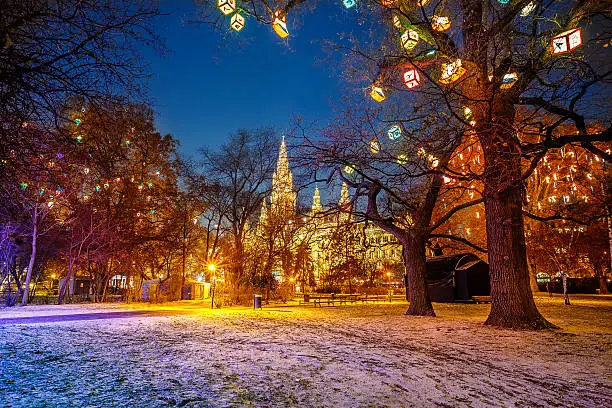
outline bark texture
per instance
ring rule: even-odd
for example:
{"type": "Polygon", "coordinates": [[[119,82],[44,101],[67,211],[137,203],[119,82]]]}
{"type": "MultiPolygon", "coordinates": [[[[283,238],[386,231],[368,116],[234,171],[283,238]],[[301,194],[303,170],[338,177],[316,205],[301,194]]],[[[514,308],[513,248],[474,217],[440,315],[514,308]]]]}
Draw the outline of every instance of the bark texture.
{"type": "Polygon", "coordinates": [[[427,290],[427,284],[425,242],[423,238],[417,238],[409,239],[403,242],[404,250],[404,255],[403,259],[407,274],[408,288],[408,295],[410,304],[406,315],[421,316],[436,316],[427,290]]]}
{"type": "Polygon", "coordinates": [[[535,304],[530,286],[530,279],[527,259],[522,210],[523,192],[523,184],[521,180],[521,159],[518,141],[512,133],[511,120],[495,124],[481,135],[481,139],[485,160],[485,193],[484,200],[486,216],[486,226],[491,286],[491,310],[485,324],[495,326],[519,329],[541,329],[555,327],[540,314],[535,304]]]}

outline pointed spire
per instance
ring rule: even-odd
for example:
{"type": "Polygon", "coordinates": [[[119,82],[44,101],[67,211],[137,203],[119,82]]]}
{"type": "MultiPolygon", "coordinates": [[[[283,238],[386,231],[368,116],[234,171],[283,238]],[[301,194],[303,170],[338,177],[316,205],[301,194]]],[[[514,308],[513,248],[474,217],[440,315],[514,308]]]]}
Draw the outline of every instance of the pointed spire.
{"type": "Polygon", "coordinates": [[[313,203],[311,209],[313,214],[314,213],[319,212],[323,210],[321,203],[319,190],[317,186],[315,184],[315,188],[313,198],[313,203]]]}
{"type": "Polygon", "coordinates": [[[340,206],[346,206],[350,201],[349,193],[347,184],[343,181],[342,188],[339,203],[340,206]]]}
{"type": "Polygon", "coordinates": [[[282,214],[285,216],[293,215],[295,213],[296,201],[296,193],[293,188],[293,181],[292,174],[289,167],[286,143],[283,135],[278,156],[277,168],[273,175],[272,185],[271,210],[274,214],[282,214]]]}

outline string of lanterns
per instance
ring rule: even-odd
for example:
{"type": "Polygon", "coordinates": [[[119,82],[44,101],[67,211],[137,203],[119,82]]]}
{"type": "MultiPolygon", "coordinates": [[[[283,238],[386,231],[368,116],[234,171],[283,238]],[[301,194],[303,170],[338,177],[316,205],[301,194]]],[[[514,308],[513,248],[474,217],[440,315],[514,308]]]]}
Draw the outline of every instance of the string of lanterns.
{"type": "MultiPolygon", "coordinates": [[[[582,36],[580,28],[574,28],[552,37],[551,51],[554,55],[572,51],[582,45],[582,36]]],[[[401,32],[399,39],[402,48],[410,53],[416,48],[420,39],[417,29],[409,24],[405,24],[400,16],[393,14],[392,19],[392,25],[401,32]]],[[[450,61],[441,63],[441,73],[438,81],[444,85],[452,85],[465,77],[467,70],[463,65],[460,58],[450,61]]],[[[402,74],[403,83],[410,90],[420,87],[422,83],[417,67],[405,70],[402,74]]],[[[432,30],[443,33],[451,28],[452,23],[449,17],[441,14],[432,15],[431,24],[432,30]]],[[[518,73],[510,72],[504,75],[499,86],[503,90],[510,89],[518,80],[518,73]]],[[[378,83],[371,86],[370,95],[376,102],[383,102],[386,98],[384,90],[378,83]]],[[[532,13],[538,5],[533,0],[523,8],[520,13],[521,17],[525,17],[532,13]]],[[[382,6],[391,7],[396,2],[392,0],[382,0],[382,6]]],[[[428,0],[417,1],[420,7],[426,6],[428,0]]],[[[510,0],[497,0],[500,4],[507,5],[510,0]]],[[[435,50],[431,50],[426,54],[427,56],[435,54],[435,50]]],[[[416,56],[413,61],[418,61],[422,57],[416,56]]],[[[492,74],[488,80],[493,81],[492,74]]],[[[353,0],[351,7],[355,4],[353,0]]]]}

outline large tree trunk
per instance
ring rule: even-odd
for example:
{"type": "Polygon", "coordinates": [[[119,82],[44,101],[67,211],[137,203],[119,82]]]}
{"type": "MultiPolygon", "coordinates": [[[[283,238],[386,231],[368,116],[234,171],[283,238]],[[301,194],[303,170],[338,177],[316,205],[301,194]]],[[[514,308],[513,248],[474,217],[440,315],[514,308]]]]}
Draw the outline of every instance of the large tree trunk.
{"type": "Polygon", "coordinates": [[[406,315],[423,316],[436,316],[427,290],[427,286],[425,242],[424,238],[417,238],[410,236],[402,243],[404,248],[403,255],[403,259],[407,274],[408,288],[408,295],[410,304],[406,315]]]}
{"type": "Polygon", "coordinates": [[[534,302],[530,286],[526,252],[522,206],[521,159],[516,138],[510,133],[512,128],[509,122],[502,124],[492,124],[493,130],[489,129],[481,139],[485,160],[485,175],[484,202],[486,214],[486,224],[488,255],[490,266],[491,296],[492,300],[490,314],[484,324],[503,327],[526,329],[539,329],[555,327],[541,316],[534,302]]]}
{"type": "Polygon", "coordinates": [[[28,302],[29,288],[30,283],[35,262],[36,255],[37,249],[37,235],[38,237],[37,220],[36,214],[33,218],[32,242],[31,247],[31,254],[27,270],[25,282],[25,286],[22,297],[21,305],[26,306],[28,302]]]}

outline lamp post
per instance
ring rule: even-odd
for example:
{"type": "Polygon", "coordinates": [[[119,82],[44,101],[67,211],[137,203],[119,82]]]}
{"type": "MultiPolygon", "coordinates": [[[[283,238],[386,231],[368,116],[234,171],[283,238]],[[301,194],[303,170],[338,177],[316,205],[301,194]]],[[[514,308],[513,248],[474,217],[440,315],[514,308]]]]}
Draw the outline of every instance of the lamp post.
{"type": "Polygon", "coordinates": [[[211,273],[211,309],[214,309],[214,298],[216,282],[216,278],[215,273],[216,269],[216,265],[212,264],[209,264],[207,268],[211,273]]]}

